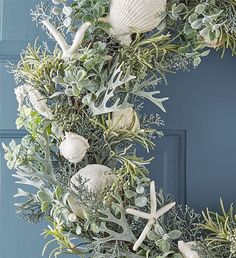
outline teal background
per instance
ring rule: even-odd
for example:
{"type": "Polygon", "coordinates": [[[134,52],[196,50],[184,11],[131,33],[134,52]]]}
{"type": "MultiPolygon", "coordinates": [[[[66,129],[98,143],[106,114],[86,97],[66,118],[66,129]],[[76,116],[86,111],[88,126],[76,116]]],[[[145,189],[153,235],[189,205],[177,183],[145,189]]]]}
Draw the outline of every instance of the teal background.
{"type": "MultiPolygon", "coordinates": [[[[236,94],[235,75],[236,59],[227,52],[224,59],[220,59],[220,53],[212,52],[209,57],[204,59],[200,67],[190,72],[180,72],[168,76],[168,85],[159,85],[162,96],[169,96],[170,100],[165,104],[169,114],[160,113],[167,124],[164,128],[165,137],[158,141],[156,150],[151,153],[156,158],[149,167],[151,171],[151,177],[156,180],[158,185],[162,186],[165,192],[173,193],[179,202],[186,203],[199,210],[208,207],[217,209],[220,196],[228,204],[234,201],[236,196],[236,118],[235,114],[236,106],[236,94]]],[[[25,48],[28,41],[33,42],[38,35],[41,40],[46,38],[42,32],[31,22],[30,11],[38,1],[34,0],[0,0],[0,138],[0,142],[9,142],[11,138],[20,139],[23,133],[15,129],[16,109],[17,107],[14,92],[15,85],[12,76],[8,74],[4,65],[7,60],[17,62],[21,49],[25,48]]],[[[41,258],[41,251],[45,242],[40,235],[45,224],[29,225],[16,217],[15,212],[13,196],[17,188],[12,177],[5,164],[3,157],[2,149],[0,149],[1,160],[0,191],[0,258],[41,258]]],[[[152,104],[146,103],[145,113],[160,112],[152,104]]]]}

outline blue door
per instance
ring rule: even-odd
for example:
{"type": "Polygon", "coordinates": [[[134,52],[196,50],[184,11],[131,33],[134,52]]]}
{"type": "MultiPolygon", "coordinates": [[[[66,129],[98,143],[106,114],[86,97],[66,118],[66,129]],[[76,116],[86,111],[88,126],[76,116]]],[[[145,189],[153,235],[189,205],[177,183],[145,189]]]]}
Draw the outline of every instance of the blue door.
{"type": "MultiPolygon", "coordinates": [[[[179,202],[186,203],[199,210],[207,206],[216,209],[221,196],[228,204],[236,199],[236,118],[235,114],[236,106],[236,94],[235,75],[236,59],[227,53],[224,59],[220,60],[220,54],[212,51],[211,55],[205,59],[198,69],[190,72],[181,72],[168,76],[168,85],[160,85],[161,95],[171,97],[166,106],[169,113],[161,115],[166,124],[163,130],[166,136],[157,142],[157,149],[150,153],[156,157],[150,166],[151,176],[166,192],[172,193],[179,202]]],[[[12,138],[20,140],[23,133],[15,129],[16,110],[17,106],[14,94],[14,82],[12,76],[7,73],[5,66],[6,61],[17,62],[21,49],[25,48],[28,41],[33,42],[38,35],[43,39],[42,35],[31,21],[30,10],[39,1],[33,0],[0,0],[0,129],[0,142],[8,142],[12,138]]],[[[13,196],[17,189],[10,172],[6,167],[1,148],[0,201],[0,258],[36,258],[41,257],[41,252],[45,242],[40,235],[45,224],[30,225],[16,217],[13,196]]],[[[158,110],[150,104],[147,104],[146,111],[149,113],[158,110]]]]}

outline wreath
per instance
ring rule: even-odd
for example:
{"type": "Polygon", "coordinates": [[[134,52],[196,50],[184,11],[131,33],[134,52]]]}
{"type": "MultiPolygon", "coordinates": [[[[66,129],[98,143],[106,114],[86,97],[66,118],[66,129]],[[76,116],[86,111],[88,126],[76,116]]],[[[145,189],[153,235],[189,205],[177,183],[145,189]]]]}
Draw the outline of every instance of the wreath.
{"type": "Polygon", "coordinates": [[[15,197],[25,197],[25,202],[16,203],[18,215],[32,224],[46,218],[50,224],[43,234],[51,239],[46,244],[42,254],[49,252],[49,257],[57,257],[61,254],[73,254],[79,257],[114,258],[170,257],[175,258],[188,257],[236,257],[236,219],[233,206],[226,210],[221,200],[222,214],[207,210],[202,215],[196,213],[190,207],[178,205],[169,197],[164,195],[160,189],[155,187],[155,182],[150,180],[146,166],[153,160],[138,156],[137,145],[148,151],[155,147],[153,139],[164,136],[160,128],[164,123],[158,113],[146,115],[142,113],[143,101],[152,101],[162,112],[166,112],[164,104],[168,97],[161,96],[158,87],[161,81],[166,81],[166,74],[198,66],[203,58],[213,49],[222,49],[222,56],[228,47],[234,55],[236,51],[236,0],[75,0],[69,3],[65,0],[52,0],[52,5],[41,3],[32,12],[33,20],[42,27],[51,39],[56,41],[56,46],[50,47],[45,43],[41,47],[37,42],[22,52],[19,64],[8,64],[18,86],[15,91],[19,105],[16,123],[18,129],[24,127],[28,133],[18,145],[12,140],[8,146],[3,144],[8,167],[14,169],[18,184],[32,186],[30,191],[19,188],[15,197]],[[58,243],[56,248],[49,251],[50,243],[58,243]]]}

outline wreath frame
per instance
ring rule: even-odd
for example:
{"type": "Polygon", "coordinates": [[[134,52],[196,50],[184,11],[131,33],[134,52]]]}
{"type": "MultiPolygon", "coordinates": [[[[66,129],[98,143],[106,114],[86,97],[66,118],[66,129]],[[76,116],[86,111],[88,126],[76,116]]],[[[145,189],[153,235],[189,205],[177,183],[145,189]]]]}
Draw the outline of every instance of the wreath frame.
{"type": "Polygon", "coordinates": [[[29,133],[18,146],[13,140],[8,146],[3,144],[8,167],[16,170],[17,183],[34,186],[37,190],[35,194],[19,189],[15,197],[26,197],[28,201],[17,204],[17,213],[30,222],[37,222],[46,215],[53,226],[44,231],[45,236],[54,237],[45,246],[43,254],[51,242],[57,241],[58,247],[52,250],[48,257],[64,254],[89,255],[93,257],[125,257],[129,258],[154,257],[236,257],[236,219],[233,205],[227,212],[221,199],[220,203],[222,211],[221,215],[207,210],[202,217],[187,206],[183,208],[164,196],[161,190],[155,190],[155,183],[149,180],[145,166],[150,161],[136,155],[135,143],[147,149],[154,148],[153,138],[162,136],[162,132],[151,126],[162,126],[163,122],[158,114],[152,115],[140,115],[141,99],[146,99],[157,105],[162,111],[166,112],[164,104],[168,97],[159,97],[160,92],[155,86],[162,80],[166,81],[165,73],[187,68],[192,64],[195,68],[201,63],[201,59],[209,54],[210,49],[222,49],[222,56],[228,47],[234,55],[236,51],[236,0],[189,0],[149,0],[145,3],[139,0],[81,0],[68,4],[66,0],[52,0],[53,7],[40,3],[32,13],[33,19],[45,29],[50,37],[56,40],[58,46],[52,51],[45,45],[43,49],[36,44],[27,48],[22,54],[20,62],[16,65],[8,64],[18,86],[15,91],[19,105],[19,116],[16,121],[18,129],[24,126],[29,133]],[[83,245],[72,242],[81,238],[87,239],[83,245]],[[153,6],[158,8],[157,16],[153,17],[153,6]],[[129,17],[123,8],[131,7],[129,17]],[[65,37],[70,39],[71,45],[66,42],[65,37]],[[127,24],[120,23],[123,18],[127,24]]]}

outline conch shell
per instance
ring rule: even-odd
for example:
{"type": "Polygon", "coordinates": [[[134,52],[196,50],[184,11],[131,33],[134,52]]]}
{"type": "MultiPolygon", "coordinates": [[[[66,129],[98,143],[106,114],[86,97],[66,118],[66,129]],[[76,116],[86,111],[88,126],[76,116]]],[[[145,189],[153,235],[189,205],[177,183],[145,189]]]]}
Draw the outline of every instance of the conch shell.
{"type": "Polygon", "coordinates": [[[197,252],[192,250],[193,246],[197,243],[193,242],[188,242],[186,243],[182,241],[178,241],[178,246],[179,250],[183,256],[185,258],[200,258],[200,257],[197,253],[197,252]]]}
{"type": "Polygon", "coordinates": [[[59,147],[61,155],[62,155],[70,162],[75,164],[81,161],[84,157],[85,156],[88,149],[90,147],[87,140],[84,137],[77,134],[76,133],[66,132],[65,134],[65,138],[62,142],[59,147]]]}
{"type": "Polygon", "coordinates": [[[112,118],[110,126],[112,130],[116,131],[121,129],[132,130],[134,131],[140,129],[140,122],[137,114],[133,108],[131,107],[123,109],[116,111],[115,110],[112,114],[112,118]]]}
{"type": "Polygon", "coordinates": [[[167,0],[112,0],[111,2],[110,11],[107,20],[111,24],[110,34],[116,37],[120,40],[122,44],[127,45],[131,44],[131,39],[130,35],[136,31],[142,33],[147,32],[152,30],[159,25],[162,20],[159,16],[159,13],[166,11],[166,6],[167,0]]]}
{"type": "Polygon", "coordinates": [[[28,97],[32,105],[39,114],[49,119],[52,119],[53,116],[51,111],[47,104],[47,100],[45,98],[39,91],[35,89],[31,86],[27,84],[23,84],[25,85],[18,86],[15,90],[15,94],[18,102],[18,111],[20,111],[23,105],[25,99],[28,95],[28,97]]]}
{"type": "Polygon", "coordinates": [[[102,165],[96,164],[91,164],[79,170],[71,179],[71,188],[74,189],[74,188],[78,183],[78,177],[82,177],[81,178],[86,181],[85,185],[88,189],[88,191],[90,191],[96,194],[98,194],[104,191],[105,187],[112,184],[116,178],[115,175],[111,174],[111,169],[108,167],[102,165]]]}
{"type": "Polygon", "coordinates": [[[47,104],[47,100],[45,98],[38,90],[34,89],[30,89],[28,92],[29,99],[31,103],[38,113],[45,117],[49,119],[52,119],[52,113],[47,104]]]}

